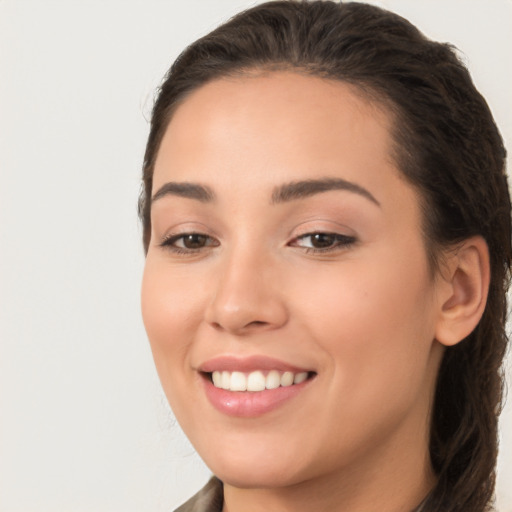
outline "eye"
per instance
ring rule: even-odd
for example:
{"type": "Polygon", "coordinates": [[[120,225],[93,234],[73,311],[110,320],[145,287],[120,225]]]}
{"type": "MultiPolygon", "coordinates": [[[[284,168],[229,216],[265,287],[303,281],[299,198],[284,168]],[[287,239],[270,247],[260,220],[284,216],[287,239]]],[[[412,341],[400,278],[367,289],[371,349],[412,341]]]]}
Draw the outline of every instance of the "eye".
{"type": "Polygon", "coordinates": [[[349,246],[354,243],[356,239],[354,237],[335,233],[321,232],[315,232],[302,235],[298,237],[290,243],[291,246],[303,248],[308,252],[325,252],[349,246]]]}
{"type": "Polygon", "coordinates": [[[182,234],[169,235],[162,241],[161,246],[169,249],[177,253],[193,253],[199,251],[204,248],[219,246],[219,242],[206,234],[198,233],[180,233],[182,234]]]}
{"type": "Polygon", "coordinates": [[[189,249],[198,249],[206,246],[208,241],[208,236],[197,233],[192,233],[190,234],[182,235],[174,241],[177,246],[189,249]]]}

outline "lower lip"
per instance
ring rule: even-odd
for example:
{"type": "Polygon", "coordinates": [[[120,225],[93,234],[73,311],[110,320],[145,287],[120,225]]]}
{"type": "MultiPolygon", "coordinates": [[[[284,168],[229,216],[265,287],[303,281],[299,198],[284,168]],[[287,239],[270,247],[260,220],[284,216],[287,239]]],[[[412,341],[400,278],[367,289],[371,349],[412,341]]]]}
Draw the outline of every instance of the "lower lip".
{"type": "Polygon", "coordinates": [[[247,418],[260,416],[274,410],[283,405],[297,395],[310,383],[311,378],[299,384],[256,392],[233,392],[215,387],[211,381],[205,377],[204,382],[206,395],[211,404],[218,410],[223,413],[230,416],[247,418]]]}

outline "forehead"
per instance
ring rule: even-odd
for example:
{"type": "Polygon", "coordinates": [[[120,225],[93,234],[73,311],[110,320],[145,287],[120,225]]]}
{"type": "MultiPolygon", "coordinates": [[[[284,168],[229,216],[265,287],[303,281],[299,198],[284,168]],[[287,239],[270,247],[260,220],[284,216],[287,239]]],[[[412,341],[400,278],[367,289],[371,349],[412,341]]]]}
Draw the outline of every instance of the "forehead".
{"type": "Polygon", "coordinates": [[[169,180],[210,182],[221,179],[226,173],[231,173],[231,183],[242,180],[250,186],[261,185],[268,181],[270,187],[279,177],[283,180],[306,179],[320,175],[332,175],[368,184],[380,179],[385,171],[398,175],[390,151],[392,144],[390,136],[391,116],[384,107],[368,100],[355,87],[342,82],[314,77],[298,73],[282,71],[219,79],[202,86],[187,97],[174,113],[162,141],[155,165],[154,184],[155,188],[169,180]]]}

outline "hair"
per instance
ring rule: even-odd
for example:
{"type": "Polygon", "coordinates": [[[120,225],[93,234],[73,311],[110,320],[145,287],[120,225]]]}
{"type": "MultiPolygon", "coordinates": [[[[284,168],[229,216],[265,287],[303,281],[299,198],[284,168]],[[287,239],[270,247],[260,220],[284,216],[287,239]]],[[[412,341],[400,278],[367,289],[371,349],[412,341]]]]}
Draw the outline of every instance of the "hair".
{"type": "Polygon", "coordinates": [[[368,4],[289,0],[268,2],[244,11],[185,49],[169,70],[161,86],[154,106],[143,166],[143,183],[138,210],[143,224],[143,244],[147,252],[151,234],[150,206],[154,165],[161,141],[175,109],[193,91],[212,80],[260,71],[288,70],[351,84],[369,100],[386,108],[392,117],[393,156],[397,166],[407,181],[420,192],[423,212],[423,227],[428,256],[434,270],[438,268],[442,249],[450,248],[475,235],[483,236],[489,248],[491,273],[489,293],[483,316],[474,331],[462,342],[446,349],[439,371],[432,410],[429,451],[437,482],[424,504],[422,511],[471,512],[490,510],[493,504],[497,450],[497,424],[502,405],[504,382],[502,365],[508,342],[505,327],[507,310],[506,299],[511,263],[511,237],[510,202],[505,167],[505,148],[488,106],[473,84],[470,76],[451,45],[430,41],[412,24],[398,15],[368,4]]]}

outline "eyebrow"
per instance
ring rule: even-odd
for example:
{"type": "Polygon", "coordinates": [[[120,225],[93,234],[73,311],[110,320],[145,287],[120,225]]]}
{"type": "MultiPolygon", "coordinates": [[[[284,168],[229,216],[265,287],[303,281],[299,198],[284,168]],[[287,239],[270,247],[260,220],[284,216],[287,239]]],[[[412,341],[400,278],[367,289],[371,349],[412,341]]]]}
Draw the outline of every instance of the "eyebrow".
{"type": "MultiPolygon", "coordinates": [[[[355,183],[339,178],[322,178],[308,180],[296,181],[284,184],[274,188],[271,198],[271,204],[277,204],[305,198],[321,193],[334,190],[343,190],[355,193],[369,200],[380,207],[379,201],[365,188],[355,183]]],[[[197,200],[204,203],[210,203],[214,201],[216,197],[212,189],[208,186],[195,183],[185,182],[168,182],[158,189],[158,190],[152,197],[152,202],[169,195],[187,198],[197,200]]]]}
{"type": "Polygon", "coordinates": [[[170,195],[192,199],[207,203],[209,202],[213,202],[215,198],[215,194],[211,188],[207,186],[194,183],[184,182],[176,183],[178,182],[168,182],[158,189],[158,191],[152,196],[151,203],[163,197],[170,195]]]}
{"type": "Polygon", "coordinates": [[[365,188],[355,183],[339,178],[323,178],[292,182],[280,186],[273,190],[271,201],[274,204],[286,202],[304,198],[321,193],[334,190],[343,190],[355,193],[369,200],[380,207],[379,201],[365,188]]]}

